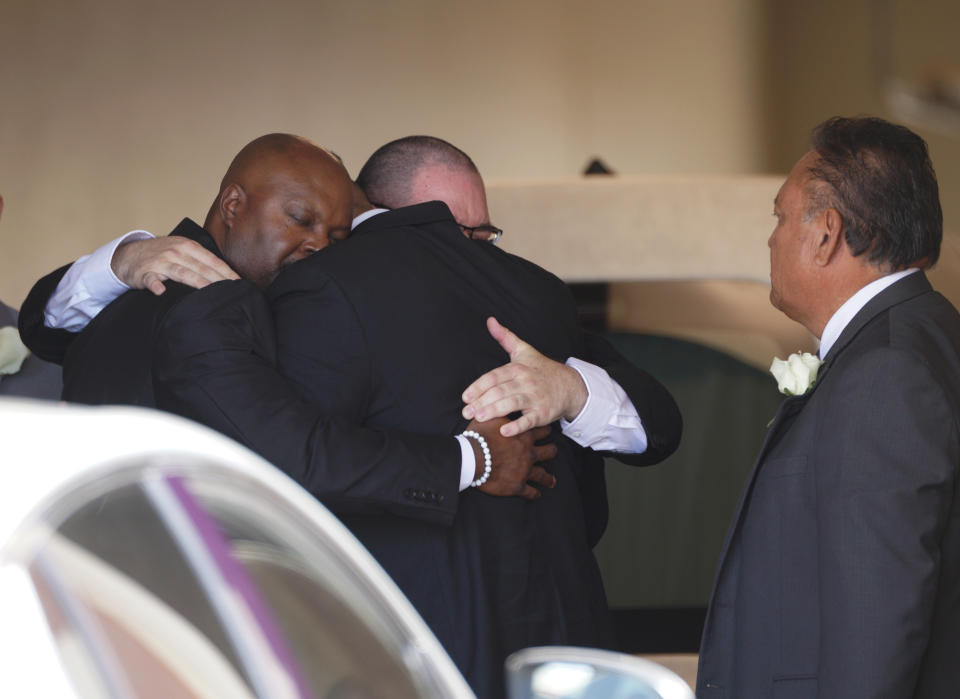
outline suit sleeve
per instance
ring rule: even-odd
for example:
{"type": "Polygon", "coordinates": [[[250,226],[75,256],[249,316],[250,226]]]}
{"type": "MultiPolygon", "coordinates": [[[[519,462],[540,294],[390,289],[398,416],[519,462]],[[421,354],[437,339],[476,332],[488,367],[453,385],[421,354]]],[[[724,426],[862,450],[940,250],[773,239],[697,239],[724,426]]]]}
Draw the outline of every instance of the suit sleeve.
{"type": "Polygon", "coordinates": [[[648,449],[640,454],[627,454],[616,452],[604,452],[628,465],[643,466],[656,464],[670,456],[678,447],[682,432],[682,418],[675,401],[667,389],[651,375],[634,365],[622,355],[603,336],[584,332],[582,337],[583,347],[581,359],[601,367],[624,389],[637,411],[647,436],[648,449]]]}
{"type": "MultiPolygon", "coordinates": [[[[261,454],[335,511],[343,513],[389,513],[443,525],[452,523],[458,492],[460,449],[455,439],[367,429],[323,406],[309,403],[277,371],[273,320],[265,299],[252,283],[227,280],[188,295],[168,312],[161,327],[153,361],[157,407],[175,412],[213,427],[261,454]],[[415,498],[416,490],[431,490],[445,496],[429,503],[415,498]]],[[[312,345],[313,350],[322,351],[322,345],[312,345]]]]}
{"type": "Polygon", "coordinates": [[[840,375],[821,428],[816,479],[817,533],[820,579],[821,636],[818,687],[820,695],[838,697],[913,696],[931,626],[941,560],[940,548],[955,489],[960,452],[956,416],[943,390],[924,362],[906,353],[886,348],[869,353],[840,375]]]}
{"type": "Polygon", "coordinates": [[[47,361],[62,365],[67,349],[77,334],[69,331],[50,328],[44,324],[44,311],[47,303],[71,265],[67,264],[38,280],[31,289],[20,310],[18,325],[20,334],[23,341],[33,354],[47,361]]]}

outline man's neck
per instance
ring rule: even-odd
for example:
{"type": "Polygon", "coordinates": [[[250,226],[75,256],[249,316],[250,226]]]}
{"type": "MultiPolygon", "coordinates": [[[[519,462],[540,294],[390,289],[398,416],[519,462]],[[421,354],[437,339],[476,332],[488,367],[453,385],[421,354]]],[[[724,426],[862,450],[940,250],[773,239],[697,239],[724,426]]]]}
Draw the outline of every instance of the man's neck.
{"type": "Polygon", "coordinates": [[[368,211],[373,210],[375,207],[366,200],[359,202],[355,200],[354,202],[352,214],[354,219],[360,216],[368,211]]]}
{"type": "Polygon", "coordinates": [[[913,267],[893,273],[880,275],[868,282],[848,297],[831,316],[818,336],[821,342],[819,354],[821,358],[825,357],[848,324],[869,301],[895,282],[910,274],[917,272],[918,268],[913,267]]]}
{"type": "Polygon", "coordinates": [[[850,256],[825,270],[819,281],[818,309],[812,322],[803,323],[814,336],[821,338],[828,323],[845,304],[862,289],[875,281],[888,275],[887,271],[878,268],[861,259],[850,256]]]}

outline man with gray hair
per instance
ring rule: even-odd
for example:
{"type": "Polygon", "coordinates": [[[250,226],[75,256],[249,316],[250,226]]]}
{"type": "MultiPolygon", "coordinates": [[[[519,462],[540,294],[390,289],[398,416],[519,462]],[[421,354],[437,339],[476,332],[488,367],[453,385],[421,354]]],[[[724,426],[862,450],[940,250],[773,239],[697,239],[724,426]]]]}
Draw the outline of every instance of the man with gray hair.
{"type": "Polygon", "coordinates": [[[771,303],[820,338],[820,365],[811,377],[804,371],[772,423],[733,519],[722,553],[702,639],[697,694],[702,699],[772,697],[955,697],[960,683],[960,459],[960,315],[946,299],[932,289],[923,272],[938,260],[942,235],[942,217],[936,179],[924,140],[907,129],[875,118],[832,118],[815,129],[812,148],[795,166],[773,202],[777,223],[771,237],[771,303]]]}

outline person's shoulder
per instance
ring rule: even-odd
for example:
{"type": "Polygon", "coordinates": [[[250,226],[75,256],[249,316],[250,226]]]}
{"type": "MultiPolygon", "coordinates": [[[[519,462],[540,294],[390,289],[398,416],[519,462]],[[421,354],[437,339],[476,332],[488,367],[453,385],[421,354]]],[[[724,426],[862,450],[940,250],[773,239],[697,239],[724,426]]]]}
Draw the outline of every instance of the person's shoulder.
{"type": "Polygon", "coordinates": [[[875,410],[884,405],[897,405],[904,409],[920,409],[932,400],[942,400],[951,405],[955,414],[960,414],[960,346],[935,332],[924,337],[917,337],[924,332],[915,328],[914,332],[892,320],[878,323],[853,341],[835,360],[835,365],[828,368],[823,380],[825,397],[841,412],[864,397],[875,410]]]}
{"type": "Polygon", "coordinates": [[[354,251],[355,240],[350,239],[327,247],[282,268],[265,292],[267,297],[271,298],[294,291],[320,288],[326,284],[332,275],[341,273],[356,266],[358,262],[358,254],[362,255],[360,250],[354,251]]]}
{"type": "Polygon", "coordinates": [[[530,260],[504,250],[500,247],[477,241],[471,241],[479,246],[483,253],[490,257],[500,269],[504,271],[506,277],[522,280],[524,284],[535,286],[541,295],[550,295],[565,303],[572,303],[572,294],[566,283],[556,275],[530,260]]]}
{"type": "Polygon", "coordinates": [[[490,246],[494,252],[490,253],[496,255],[501,255],[504,261],[504,264],[508,264],[527,274],[540,277],[553,283],[565,284],[562,280],[553,273],[530,260],[509,252],[498,246],[490,246]]]}
{"type": "Polygon", "coordinates": [[[931,291],[889,308],[882,325],[887,335],[887,343],[892,348],[954,364],[960,364],[960,315],[951,303],[938,292],[931,291]]]}
{"type": "Polygon", "coordinates": [[[169,318],[174,317],[178,323],[191,320],[209,320],[213,318],[233,317],[250,319],[252,315],[250,308],[263,309],[265,302],[264,295],[254,283],[245,279],[229,279],[215,282],[200,289],[192,289],[179,284],[167,293],[174,292],[167,306],[165,316],[169,318]]]}
{"type": "Polygon", "coordinates": [[[412,249],[420,243],[433,244],[428,224],[417,224],[392,217],[393,212],[386,212],[365,223],[345,240],[329,246],[283,268],[268,289],[267,296],[272,297],[295,290],[322,288],[332,279],[337,279],[345,282],[352,279],[362,280],[370,276],[372,268],[401,264],[410,257],[412,249]]]}
{"type": "Polygon", "coordinates": [[[164,284],[166,289],[163,294],[157,295],[146,289],[132,289],[122,294],[105,307],[88,325],[82,334],[87,334],[100,331],[104,328],[110,328],[119,323],[127,323],[134,319],[139,323],[147,319],[161,316],[195,290],[187,285],[167,280],[164,284]]]}
{"type": "Polygon", "coordinates": [[[955,333],[960,334],[960,314],[951,302],[940,293],[933,289],[894,306],[889,309],[890,322],[893,327],[914,328],[925,325],[935,328],[944,333],[955,333]]]}

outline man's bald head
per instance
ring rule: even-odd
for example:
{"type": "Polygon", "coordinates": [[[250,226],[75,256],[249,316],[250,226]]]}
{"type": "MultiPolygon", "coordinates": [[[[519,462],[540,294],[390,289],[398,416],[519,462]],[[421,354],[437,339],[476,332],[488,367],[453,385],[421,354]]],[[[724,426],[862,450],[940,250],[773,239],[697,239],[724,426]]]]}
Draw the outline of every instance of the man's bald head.
{"type": "Polygon", "coordinates": [[[205,225],[227,260],[241,276],[264,288],[282,267],[347,236],[351,228],[352,184],[339,159],[326,149],[300,137],[287,134],[268,134],[248,143],[232,161],[221,183],[220,193],[210,210],[205,225]]]}
{"type": "Polygon", "coordinates": [[[248,182],[255,178],[264,174],[265,168],[269,163],[307,156],[321,152],[342,165],[342,161],[331,151],[302,137],[290,134],[272,133],[260,137],[250,142],[239,151],[230,164],[221,182],[221,191],[229,184],[235,182],[248,182]]]}
{"type": "Polygon", "coordinates": [[[409,136],[391,142],[381,147],[369,158],[358,175],[357,183],[374,205],[392,209],[436,200],[445,202],[461,226],[471,227],[490,224],[482,178],[472,160],[464,151],[441,139],[429,136],[409,136]]]}

